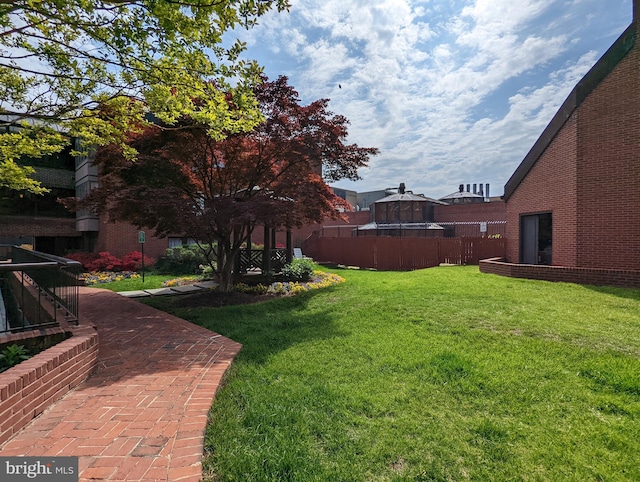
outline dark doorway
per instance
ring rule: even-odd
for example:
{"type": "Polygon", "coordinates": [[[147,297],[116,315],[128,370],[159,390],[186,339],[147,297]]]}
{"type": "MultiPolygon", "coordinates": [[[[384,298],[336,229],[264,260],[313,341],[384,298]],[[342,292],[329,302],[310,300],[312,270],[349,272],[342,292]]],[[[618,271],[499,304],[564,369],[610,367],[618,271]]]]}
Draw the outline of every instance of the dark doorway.
{"type": "Polygon", "coordinates": [[[35,238],[35,244],[34,249],[41,252],[59,256],[63,256],[69,252],[78,250],[82,248],[82,237],[56,237],[42,236],[35,238]]]}
{"type": "Polygon", "coordinates": [[[542,213],[544,214],[529,215],[521,216],[520,231],[520,262],[526,264],[537,264],[552,265],[552,213],[542,213]]]}

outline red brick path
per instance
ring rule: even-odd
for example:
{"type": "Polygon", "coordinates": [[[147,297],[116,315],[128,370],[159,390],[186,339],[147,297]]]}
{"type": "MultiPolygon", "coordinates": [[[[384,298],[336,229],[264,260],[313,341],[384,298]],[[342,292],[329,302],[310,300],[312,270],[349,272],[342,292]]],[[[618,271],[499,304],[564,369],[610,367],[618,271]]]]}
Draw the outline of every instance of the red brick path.
{"type": "Polygon", "coordinates": [[[97,328],[99,340],[98,370],[89,379],[56,403],[0,448],[1,456],[79,456],[80,480],[181,481],[200,481],[202,474],[201,463],[204,435],[208,412],[221,379],[241,345],[215,333],[106,290],[81,288],[80,315],[83,323],[93,323],[97,328]]]}

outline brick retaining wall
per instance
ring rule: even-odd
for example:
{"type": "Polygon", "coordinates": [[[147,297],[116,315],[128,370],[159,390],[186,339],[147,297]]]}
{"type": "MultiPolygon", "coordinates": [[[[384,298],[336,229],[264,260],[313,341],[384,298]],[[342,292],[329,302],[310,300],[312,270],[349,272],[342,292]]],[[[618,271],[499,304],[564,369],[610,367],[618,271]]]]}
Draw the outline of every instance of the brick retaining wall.
{"type": "Polygon", "coordinates": [[[7,440],[48,407],[82,382],[91,374],[97,364],[98,348],[98,338],[96,329],[91,326],[81,326],[72,329],[73,336],[0,374],[0,445],[7,440]]]}
{"type": "Polygon", "coordinates": [[[596,268],[585,268],[558,266],[518,264],[505,262],[503,258],[492,258],[479,261],[480,271],[484,273],[489,273],[516,278],[522,278],[542,280],[557,282],[566,282],[589,285],[604,286],[613,286],[627,288],[640,288],[640,271],[596,268]]]}

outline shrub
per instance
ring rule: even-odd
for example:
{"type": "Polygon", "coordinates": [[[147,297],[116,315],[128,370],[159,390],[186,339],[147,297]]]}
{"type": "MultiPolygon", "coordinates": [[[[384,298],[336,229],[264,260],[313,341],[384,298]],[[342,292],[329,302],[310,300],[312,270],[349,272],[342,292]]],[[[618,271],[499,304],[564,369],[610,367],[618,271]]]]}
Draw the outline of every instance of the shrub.
{"type": "Polygon", "coordinates": [[[113,255],[108,252],[104,251],[105,252],[100,252],[98,258],[91,263],[88,267],[90,271],[122,271],[122,262],[117,257],[113,255]]]}
{"type": "Polygon", "coordinates": [[[5,347],[0,354],[0,372],[4,371],[12,367],[29,358],[28,351],[24,346],[14,344],[5,347]]]}
{"type": "Polygon", "coordinates": [[[65,257],[68,259],[76,261],[81,263],[84,269],[88,271],[89,269],[89,265],[93,263],[99,256],[97,253],[81,252],[76,252],[72,253],[68,253],[65,257]]]}
{"type": "Polygon", "coordinates": [[[212,266],[210,265],[202,265],[199,267],[201,270],[201,276],[205,279],[212,279],[214,276],[214,270],[212,266]]]}
{"type": "MultiPolygon", "coordinates": [[[[121,269],[127,271],[139,271],[142,266],[142,253],[138,251],[133,251],[124,257],[121,262],[121,269]]],[[[151,267],[155,262],[155,260],[145,255],[144,260],[145,268],[151,267]]]]}
{"type": "Polygon", "coordinates": [[[284,266],[281,271],[282,276],[287,280],[292,281],[308,281],[313,273],[315,268],[315,263],[310,259],[304,258],[302,259],[295,259],[289,264],[284,266]]]}
{"type": "MultiPolygon", "coordinates": [[[[82,252],[71,253],[66,255],[67,258],[81,263],[85,271],[93,272],[102,271],[137,271],[141,268],[142,260],[142,254],[137,251],[132,252],[120,259],[106,251],[98,254],[94,253],[82,252]]],[[[155,261],[152,258],[145,256],[145,267],[153,265],[155,261]]]]}
{"type": "Polygon", "coordinates": [[[164,257],[160,258],[156,265],[156,270],[162,274],[200,274],[201,270],[200,265],[206,266],[209,262],[198,246],[194,244],[195,245],[179,246],[172,248],[168,248],[164,257]]]}

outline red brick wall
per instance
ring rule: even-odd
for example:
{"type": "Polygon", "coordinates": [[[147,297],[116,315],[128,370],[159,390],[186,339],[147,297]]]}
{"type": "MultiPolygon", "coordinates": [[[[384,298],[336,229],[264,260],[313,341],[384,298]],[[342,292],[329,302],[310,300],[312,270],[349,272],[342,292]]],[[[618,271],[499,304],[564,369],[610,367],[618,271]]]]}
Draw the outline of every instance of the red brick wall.
{"type": "Polygon", "coordinates": [[[75,229],[75,218],[40,217],[22,216],[0,216],[0,236],[16,237],[25,236],[63,236],[72,237],[81,235],[75,229]]]}
{"type": "MultiPolygon", "coordinates": [[[[138,229],[132,225],[124,223],[110,223],[101,218],[100,227],[95,252],[106,251],[120,258],[133,251],[140,251],[140,243],[138,243],[138,229]]],[[[356,224],[361,225],[369,222],[370,215],[369,211],[343,213],[347,216],[347,221],[328,219],[320,224],[309,224],[292,230],[292,241],[295,247],[299,247],[306,238],[313,232],[321,229],[323,225],[339,225],[356,224]]],[[[150,230],[144,230],[146,235],[145,250],[145,255],[156,259],[164,255],[169,245],[167,238],[155,238],[150,230]]],[[[259,226],[254,230],[252,241],[257,244],[263,244],[264,240],[263,228],[259,226]]],[[[276,243],[286,246],[286,232],[282,230],[276,233],[276,243]]]]}
{"type": "MultiPolygon", "coordinates": [[[[355,211],[344,213],[346,220],[336,220],[328,218],[322,223],[305,225],[300,228],[294,228],[292,231],[292,240],[294,247],[300,247],[303,241],[309,237],[313,232],[321,230],[323,226],[354,225],[363,225],[370,222],[370,211],[355,211]]],[[[254,230],[252,237],[252,242],[256,244],[263,244],[264,240],[264,235],[263,228],[260,226],[254,230]]],[[[276,243],[286,246],[286,232],[282,230],[276,233],[276,243]]]]}
{"type": "Polygon", "coordinates": [[[640,49],[636,38],[636,45],[590,93],[578,107],[507,202],[507,236],[509,240],[507,259],[513,262],[519,262],[519,243],[520,215],[551,211],[553,226],[553,265],[625,270],[640,270],[640,49]]]}
{"type": "Polygon", "coordinates": [[[473,222],[496,221],[504,221],[507,219],[506,210],[506,204],[502,201],[496,201],[492,202],[484,203],[443,205],[436,205],[434,211],[434,218],[435,222],[473,222]]]}
{"type": "MultiPolygon", "coordinates": [[[[95,251],[98,252],[107,251],[117,257],[122,257],[134,251],[141,251],[141,246],[138,240],[138,230],[135,226],[125,223],[109,223],[101,219],[95,251]]],[[[167,238],[157,238],[152,235],[152,231],[145,230],[145,238],[144,255],[156,259],[165,254],[169,242],[167,238]]]]}
{"type": "Polygon", "coordinates": [[[14,367],[0,374],[0,444],[6,441],[49,406],[85,380],[93,370],[97,363],[98,345],[97,332],[91,327],[79,327],[72,337],[42,352],[14,367]]]}
{"type": "Polygon", "coordinates": [[[553,229],[552,234],[554,265],[576,266],[577,206],[577,170],[576,166],[577,150],[577,114],[575,111],[509,199],[506,206],[507,216],[507,227],[506,236],[509,241],[507,247],[507,260],[518,263],[520,259],[520,215],[551,212],[553,229]]]}
{"type": "Polygon", "coordinates": [[[576,266],[640,270],[640,47],[636,38],[636,45],[601,83],[596,87],[579,107],[578,142],[578,219],[577,243],[578,254],[576,266]]]}

